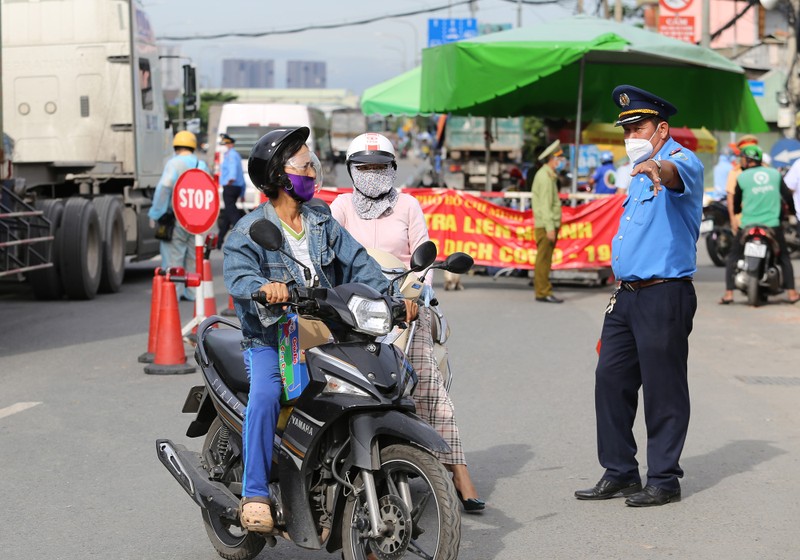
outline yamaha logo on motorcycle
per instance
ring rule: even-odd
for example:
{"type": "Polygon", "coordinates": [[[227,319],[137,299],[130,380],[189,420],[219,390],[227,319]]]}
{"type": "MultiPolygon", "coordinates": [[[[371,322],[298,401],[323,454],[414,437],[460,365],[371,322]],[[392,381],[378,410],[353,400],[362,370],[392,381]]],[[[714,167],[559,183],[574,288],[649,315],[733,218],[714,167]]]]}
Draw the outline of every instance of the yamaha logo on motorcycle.
{"type": "MultiPolygon", "coordinates": [[[[237,323],[213,315],[198,327],[196,359],[203,373],[204,386],[192,388],[182,410],[196,415],[187,432],[188,437],[206,436],[199,453],[164,438],[155,442],[160,461],[199,506],[211,544],[223,558],[252,559],[268,544],[274,546],[279,536],[307,549],[342,551],[345,560],[418,557],[446,560],[457,559],[460,540],[460,506],[451,477],[432,452],[450,450],[435,430],[415,415],[411,393],[418,379],[402,350],[382,338],[405,321],[404,300],[380,294],[366,285],[352,283],[333,288],[295,287],[289,301],[274,305],[291,309],[299,315],[300,351],[304,350],[309,381],[298,398],[282,406],[275,439],[274,465],[269,483],[275,526],[270,534],[242,530],[237,510],[242,490],[242,425],[249,387],[240,349],[241,336],[237,323]],[[304,328],[317,332],[325,328],[324,342],[308,349],[304,344],[304,328]]],[[[427,246],[412,262],[412,273],[427,269],[435,261],[435,247],[427,246]]],[[[257,241],[268,250],[275,250],[272,243],[257,241]]],[[[252,298],[267,305],[258,291],[252,298]]]]}

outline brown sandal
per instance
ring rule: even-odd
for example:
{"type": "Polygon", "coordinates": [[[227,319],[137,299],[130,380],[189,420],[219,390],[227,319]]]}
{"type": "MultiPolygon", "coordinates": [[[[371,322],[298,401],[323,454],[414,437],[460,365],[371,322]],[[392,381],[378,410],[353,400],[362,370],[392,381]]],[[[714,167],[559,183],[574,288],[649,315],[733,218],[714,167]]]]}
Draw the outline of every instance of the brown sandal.
{"type": "Polygon", "coordinates": [[[274,526],[269,499],[265,497],[258,496],[242,498],[239,507],[239,514],[242,527],[248,531],[264,533],[268,533],[272,531],[274,526]]]}

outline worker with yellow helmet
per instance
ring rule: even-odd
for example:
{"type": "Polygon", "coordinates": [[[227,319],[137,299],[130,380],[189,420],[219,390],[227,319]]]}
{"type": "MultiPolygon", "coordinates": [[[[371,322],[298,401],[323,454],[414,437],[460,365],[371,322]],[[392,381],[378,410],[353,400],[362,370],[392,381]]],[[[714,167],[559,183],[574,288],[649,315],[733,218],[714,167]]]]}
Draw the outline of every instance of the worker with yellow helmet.
{"type": "MultiPolygon", "coordinates": [[[[171,203],[173,188],[180,176],[187,170],[197,168],[209,173],[207,165],[194,154],[197,147],[197,140],[194,134],[184,130],[175,134],[173,141],[174,155],[167,163],[154,193],[152,206],[148,212],[151,227],[156,229],[156,235],[160,240],[162,267],[182,267],[188,271],[194,271],[196,267],[194,236],[181,227],[176,221],[171,203]]],[[[178,284],[180,299],[194,301],[195,297],[194,288],[188,288],[183,284],[178,284]]]]}

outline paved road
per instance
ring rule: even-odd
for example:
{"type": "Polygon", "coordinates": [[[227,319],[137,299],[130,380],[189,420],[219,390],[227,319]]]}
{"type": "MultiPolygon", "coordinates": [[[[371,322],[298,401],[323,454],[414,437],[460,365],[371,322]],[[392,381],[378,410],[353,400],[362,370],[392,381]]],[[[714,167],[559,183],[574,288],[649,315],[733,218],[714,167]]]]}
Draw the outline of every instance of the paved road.
{"type": "MultiPolygon", "coordinates": [[[[798,557],[797,528],[800,524],[800,486],[796,482],[800,453],[800,379],[796,363],[800,346],[800,305],[772,304],[759,309],[715,304],[721,293],[721,269],[713,268],[702,250],[696,284],[700,304],[691,340],[690,373],[694,415],[684,455],[683,503],[652,509],[630,509],[618,500],[599,503],[578,502],[571,497],[574,489],[592,485],[601,474],[595,458],[593,403],[594,350],[610,289],[564,285],[557,290],[568,302],[560,306],[536,303],[525,278],[466,277],[464,292],[438,292],[453,327],[451,350],[456,379],[452,392],[471,470],[489,509],[481,516],[464,516],[460,559],[513,559],[793,559],[798,557]]],[[[36,303],[25,288],[0,290],[0,313],[4,328],[0,338],[0,472],[5,506],[0,511],[0,556],[3,560],[56,559],[217,559],[207,540],[197,509],[156,460],[154,440],[164,436],[196,446],[183,435],[190,418],[179,412],[188,388],[201,382],[199,374],[161,378],[145,375],[136,358],[146,347],[151,275],[154,263],[131,265],[121,293],[86,302],[36,303]]],[[[282,543],[259,558],[305,559],[323,557],[282,543]]],[[[224,304],[219,255],[214,257],[217,303],[224,304]]],[[[187,321],[192,309],[185,302],[180,310],[187,321]]],[[[640,417],[636,430],[641,444],[644,440],[640,417]]]]}

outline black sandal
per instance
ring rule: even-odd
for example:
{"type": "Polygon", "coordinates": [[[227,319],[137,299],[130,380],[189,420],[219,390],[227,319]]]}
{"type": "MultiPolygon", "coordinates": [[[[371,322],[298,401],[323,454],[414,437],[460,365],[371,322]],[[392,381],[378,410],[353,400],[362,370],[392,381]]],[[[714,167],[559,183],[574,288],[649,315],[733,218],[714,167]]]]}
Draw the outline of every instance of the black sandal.
{"type": "Polygon", "coordinates": [[[457,489],[457,495],[463,506],[466,513],[477,513],[483,511],[485,508],[485,501],[475,498],[463,499],[462,494],[457,489]]]}
{"type": "Polygon", "coordinates": [[[727,305],[735,303],[733,298],[729,299],[727,299],[723,297],[717,302],[721,305],[727,305]]]}

